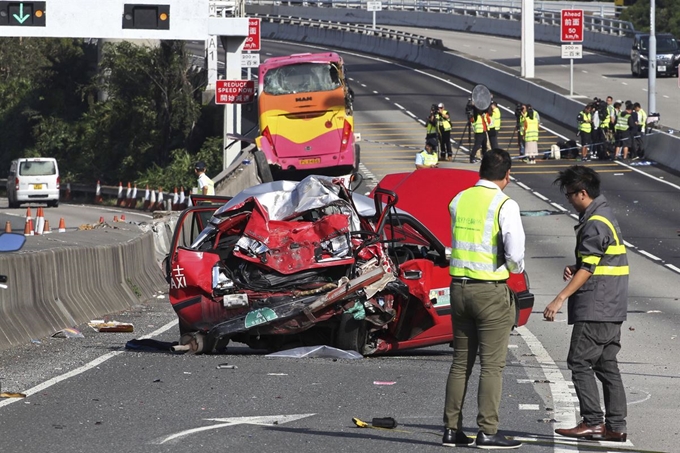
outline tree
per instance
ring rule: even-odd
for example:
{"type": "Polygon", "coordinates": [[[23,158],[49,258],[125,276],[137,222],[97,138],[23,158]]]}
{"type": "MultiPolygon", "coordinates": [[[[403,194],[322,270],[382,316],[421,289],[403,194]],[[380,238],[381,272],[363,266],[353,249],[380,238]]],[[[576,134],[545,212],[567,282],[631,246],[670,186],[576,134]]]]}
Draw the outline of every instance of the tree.
{"type": "MultiPolygon", "coordinates": [[[[680,3],[676,0],[655,0],[655,26],[657,33],[672,33],[675,37],[680,37],[680,3]]],[[[633,23],[635,29],[644,32],[649,32],[650,28],[650,0],[638,0],[635,4],[626,8],[621,14],[620,19],[633,23]]]]}

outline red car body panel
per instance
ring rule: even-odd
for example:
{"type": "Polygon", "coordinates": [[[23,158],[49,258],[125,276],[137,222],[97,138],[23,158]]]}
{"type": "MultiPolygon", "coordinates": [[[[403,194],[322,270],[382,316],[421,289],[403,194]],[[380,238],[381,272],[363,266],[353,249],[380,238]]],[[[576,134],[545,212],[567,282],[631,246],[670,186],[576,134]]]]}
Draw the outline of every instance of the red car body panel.
{"type": "MultiPolygon", "coordinates": [[[[289,338],[306,338],[332,345],[342,344],[368,355],[452,342],[453,335],[450,312],[448,263],[445,244],[450,244],[448,203],[457,192],[473,185],[477,180],[474,173],[461,170],[419,170],[413,173],[392,175],[385,178],[373,193],[374,199],[349,194],[341,183],[324,182],[338,188],[339,198],[320,210],[307,207],[317,199],[313,195],[302,205],[306,211],[292,215],[279,204],[268,208],[246,192],[218,210],[209,205],[190,208],[182,213],[174,236],[166,270],[170,284],[170,302],[180,318],[180,332],[204,335],[214,340],[224,339],[244,342],[255,348],[278,349],[289,338]],[[353,322],[349,313],[358,308],[364,312],[362,320],[353,322]],[[186,233],[189,228],[206,227],[198,238],[186,233]],[[285,212],[284,218],[270,218],[270,213],[285,212]],[[328,335],[326,340],[317,340],[318,331],[328,335]],[[456,182],[442,185],[437,178],[456,182]],[[354,336],[362,341],[348,343],[354,336]],[[430,199],[422,194],[436,193],[430,199]]],[[[518,275],[510,285],[519,300],[518,326],[527,322],[534,299],[523,277],[518,275]]],[[[288,183],[272,183],[254,187],[265,200],[278,202],[290,192],[277,192],[288,183]]],[[[325,188],[319,195],[326,198],[329,193],[325,188]]],[[[291,199],[308,196],[304,191],[291,199]]]]}

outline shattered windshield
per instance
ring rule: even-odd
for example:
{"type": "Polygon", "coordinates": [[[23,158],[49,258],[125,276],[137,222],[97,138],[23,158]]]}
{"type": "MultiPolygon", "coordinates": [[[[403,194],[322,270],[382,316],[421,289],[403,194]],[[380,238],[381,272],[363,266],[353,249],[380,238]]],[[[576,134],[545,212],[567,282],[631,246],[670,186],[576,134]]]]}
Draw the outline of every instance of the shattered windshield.
{"type": "Polygon", "coordinates": [[[280,95],[307,92],[332,91],[340,87],[341,83],[337,65],[329,63],[303,63],[284,66],[270,70],[265,74],[263,87],[264,93],[275,95],[280,95]]]}

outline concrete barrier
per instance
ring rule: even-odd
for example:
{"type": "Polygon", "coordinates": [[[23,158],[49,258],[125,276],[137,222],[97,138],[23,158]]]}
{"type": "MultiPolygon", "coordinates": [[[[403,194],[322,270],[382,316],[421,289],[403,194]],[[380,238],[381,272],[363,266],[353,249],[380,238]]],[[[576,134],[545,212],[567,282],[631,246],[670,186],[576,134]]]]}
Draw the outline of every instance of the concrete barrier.
{"type": "MultiPolygon", "coordinates": [[[[524,80],[518,72],[496,63],[466,54],[445,51],[426,45],[418,45],[396,39],[363,34],[350,33],[329,27],[323,28],[262,20],[262,37],[295,42],[304,42],[351,50],[360,49],[365,52],[382,56],[415,63],[476,83],[491,87],[494,92],[513,100],[524,99],[531,99],[532,106],[539,112],[565,125],[572,125],[584,104],[568,97],[568,90],[540,79],[524,80]]],[[[680,170],[680,140],[671,134],[657,132],[647,137],[647,157],[672,169],[680,170]]]]}
{"type": "Polygon", "coordinates": [[[166,289],[167,285],[155,257],[154,236],[149,232],[143,233],[138,226],[131,224],[120,224],[113,228],[59,233],[59,242],[48,236],[28,238],[25,248],[18,252],[0,255],[0,274],[8,275],[8,289],[0,291],[0,349],[6,349],[12,346],[50,335],[64,328],[74,326],[105,315],[129,309],[133,305],[152,298],[158,291],[166,289]]]}
{"type": "MultiPolygon", "coordinates": [[[[415,11],[401,11],[384,9],[378,13],[380,26],[409,26],[423,28],[431,28],[516,38],[521,38],[521,20],[499,19],[469,15],[415,11]]],[[[372,12],[358,9],[301,7],[281,5],[247,5],[246,10],[249,15],[290,16],[326,21],[341,22],[345,20],[354,24],[372,24],[373,18],[372,12]]],[[[610,34],[584,30],[583,48],[623,56],[629,56],[632,44],[632,36],[626,31],[613,30],[610,34]]],[[[559,24],[535,23],[535,41],[562,44],[559,24]]]]}

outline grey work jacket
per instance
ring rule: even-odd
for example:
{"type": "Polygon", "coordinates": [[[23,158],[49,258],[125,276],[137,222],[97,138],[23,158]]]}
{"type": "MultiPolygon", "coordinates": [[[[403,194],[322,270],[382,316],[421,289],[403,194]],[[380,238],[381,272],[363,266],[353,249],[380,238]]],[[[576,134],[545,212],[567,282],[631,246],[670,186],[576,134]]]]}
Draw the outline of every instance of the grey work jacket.
{"type": "Polygon", "coordinates": [[[568,298],[568,324],[586,321],[603,322],[621,322],[626,320],[627,314],[628,282],[629,278],[627,257],[620,228],[605,197],[601,195],[596,197],[584,212],[580,214],[579,222],[575,228],[577,238],[576,253],[576,270],[585,269],[593,274],[578,291],[568,298]]]}

